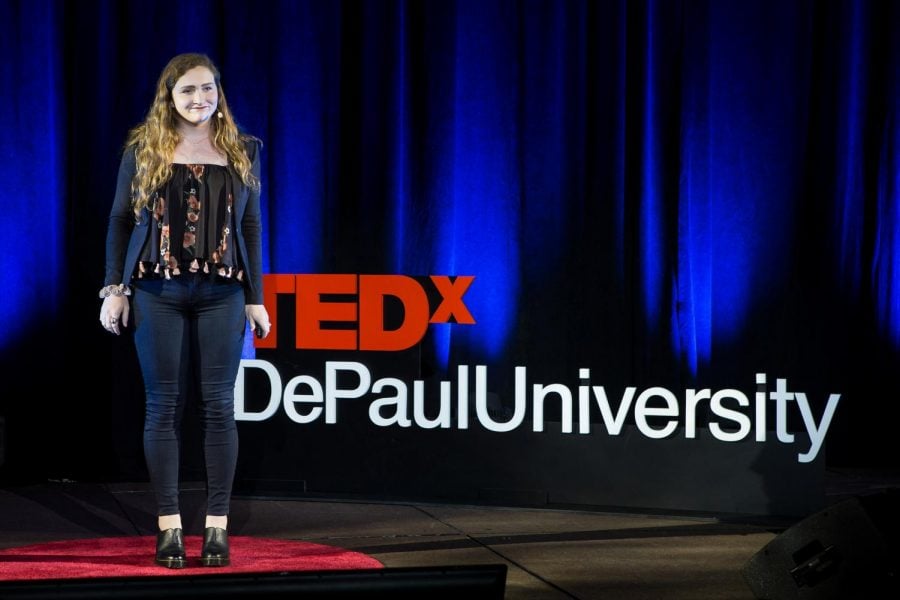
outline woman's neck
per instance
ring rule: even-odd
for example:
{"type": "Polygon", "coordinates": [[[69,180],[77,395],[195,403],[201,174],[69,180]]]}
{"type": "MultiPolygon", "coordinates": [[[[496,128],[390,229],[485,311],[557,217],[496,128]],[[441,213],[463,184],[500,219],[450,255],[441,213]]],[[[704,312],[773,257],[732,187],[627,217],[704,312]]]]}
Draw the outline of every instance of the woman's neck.
{"type": "Polygon", "coordinates": [[[173,162],[189,164],[215,164],[224,165],[228,163],[227,156],[220,151],[214,146],[208,122],[195,126],[184,124],[179,124],[177,130],[181,138],[175,149],[173,162]]]}
{"type": "Polygon", "coordinates": [[[200,140],[205,140],[210,138],[210,129],[208,121],[202,123],[195,126],[184,123],[179,123],[176,128],[182,139],[194,142],[198,142],[200,140]]]}

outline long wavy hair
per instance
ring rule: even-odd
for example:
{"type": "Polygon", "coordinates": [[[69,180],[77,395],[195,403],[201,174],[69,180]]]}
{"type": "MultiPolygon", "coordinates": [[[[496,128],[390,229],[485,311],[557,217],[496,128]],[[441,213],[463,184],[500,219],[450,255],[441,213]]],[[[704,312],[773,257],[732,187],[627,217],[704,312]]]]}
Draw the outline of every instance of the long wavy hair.
{"type": "Polygon", "coordinates": [[[126,149],[134,147],[136,159],[136,173],[131,185],[133,206],[136,213],[149,205],[152,196],[172,175],[172,163],[176,147],[182,139],[177,127],[180,117],[172,103],[172,91],[177,81],[188,71],[196,67],[206,67],[213,73],[218,94],[217,115],[211,118],[210,126],[213,132],[212,145],[223,154],[245,184],[258,189],[259,182],[251,172],[251,164],[242,142],[259,139],[240,132],[229,108],[220,79],[220,72],[205,54],[187,53],[173,57],[162,71],[157,83],[155,97],[144,121],[129,131],[125,145],[126,149]]]}

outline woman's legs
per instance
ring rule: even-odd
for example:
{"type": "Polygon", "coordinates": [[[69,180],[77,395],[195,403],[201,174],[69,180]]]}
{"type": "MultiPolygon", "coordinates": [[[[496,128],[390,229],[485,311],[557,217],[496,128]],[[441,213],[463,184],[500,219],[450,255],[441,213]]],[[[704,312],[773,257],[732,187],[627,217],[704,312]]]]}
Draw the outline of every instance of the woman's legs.
{"type": "Polygon", "coordinates": [[[134,298],[135,344],[144,382],[146,398],[143,440],[145,458],[152,486],[156,497],[161,530],[171,528],[177,518],[180,526],[180,514],[178,498],[178,485],[180,458],[180,425],[186,399],[189,369],[189,286],[178,280],[147,280],[135,286],[134,298]]]}
{"type": "Polygon", "coordinates": [[[199,379],[209,499],[206,514],[227,519],[237,455],[237,436],[234,418],[234,385],[239,364],[245,325],[243,291],[239,283],[210,281],[202,275],[186,275],[170,280],[146,280],[137,284],[134,297],[135,341],[146,390],[146,410],[144,434],[144,449],[151,481],[156,495],[161,529],[164,524],[180,523],[178,499],[178,478],[181,421],[191,372],[199,379]]]}
{"type": "Polygon", "coordinates": [[[234,414],[234,389],[243,346],[245,327],[244,296],[242,287],[237,282],[213,282],[203,281],[197,291],[194,318],[192,322],[192,354],[201,392],[201,418],[207,478],[207,526],[225,527],[230,506],[230,500],[237,460],[238,440],[234,414]]]}

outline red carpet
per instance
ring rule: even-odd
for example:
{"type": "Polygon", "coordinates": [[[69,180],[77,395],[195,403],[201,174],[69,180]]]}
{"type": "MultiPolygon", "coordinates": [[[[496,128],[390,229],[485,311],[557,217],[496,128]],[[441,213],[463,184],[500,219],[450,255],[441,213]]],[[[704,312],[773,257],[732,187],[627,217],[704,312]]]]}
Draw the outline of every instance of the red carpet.
{"type": "Polygon", "coordinates": [[[0,550],[0,581],[21,580],[110,577],[201,575],[210,574],[363,569],[378,569],[384,567],[378,560],[364,554],[326,545],[296,541],[238,536],[230,537],[231,565],[227,567],[203,567],[198,563],[202,540],[201,536],[187,536],[185,540],[189,566],[180,570],[157,566],[154,562],[156,536],[133,536],[59,541],[0,550]]]}

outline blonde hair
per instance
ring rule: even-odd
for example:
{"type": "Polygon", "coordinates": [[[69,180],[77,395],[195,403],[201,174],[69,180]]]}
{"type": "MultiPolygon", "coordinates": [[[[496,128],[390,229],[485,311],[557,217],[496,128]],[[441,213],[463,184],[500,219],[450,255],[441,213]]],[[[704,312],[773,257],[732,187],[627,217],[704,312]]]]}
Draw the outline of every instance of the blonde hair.
{"type": "Polygon", "coordinates": [[[250,171],[252,166],[243,144],[248,140],[258,140],[252,136],[240,133],[228,106],[220,80],[220,72],[206,55],[195,53],[184,53],[172,58],[161,73],[157,83],[155,97],[144,121],[130,131],[125,144],[126,148],[134,147],[136,162],[136,172],[131,184],[133,208],[137,212],[149,205],[151,196],[172,176],[172,163],[176,147],[182,138],[177,129],[179,116],[172,103],[172,91],[177,81],[188,71],[196,67],[207,67],[214,76],[218,94],[217,117],[212,117],[210,125],[213,133],[212,146],[224,155],[245,184],[258,189],[259,182],[250,171]]]}

